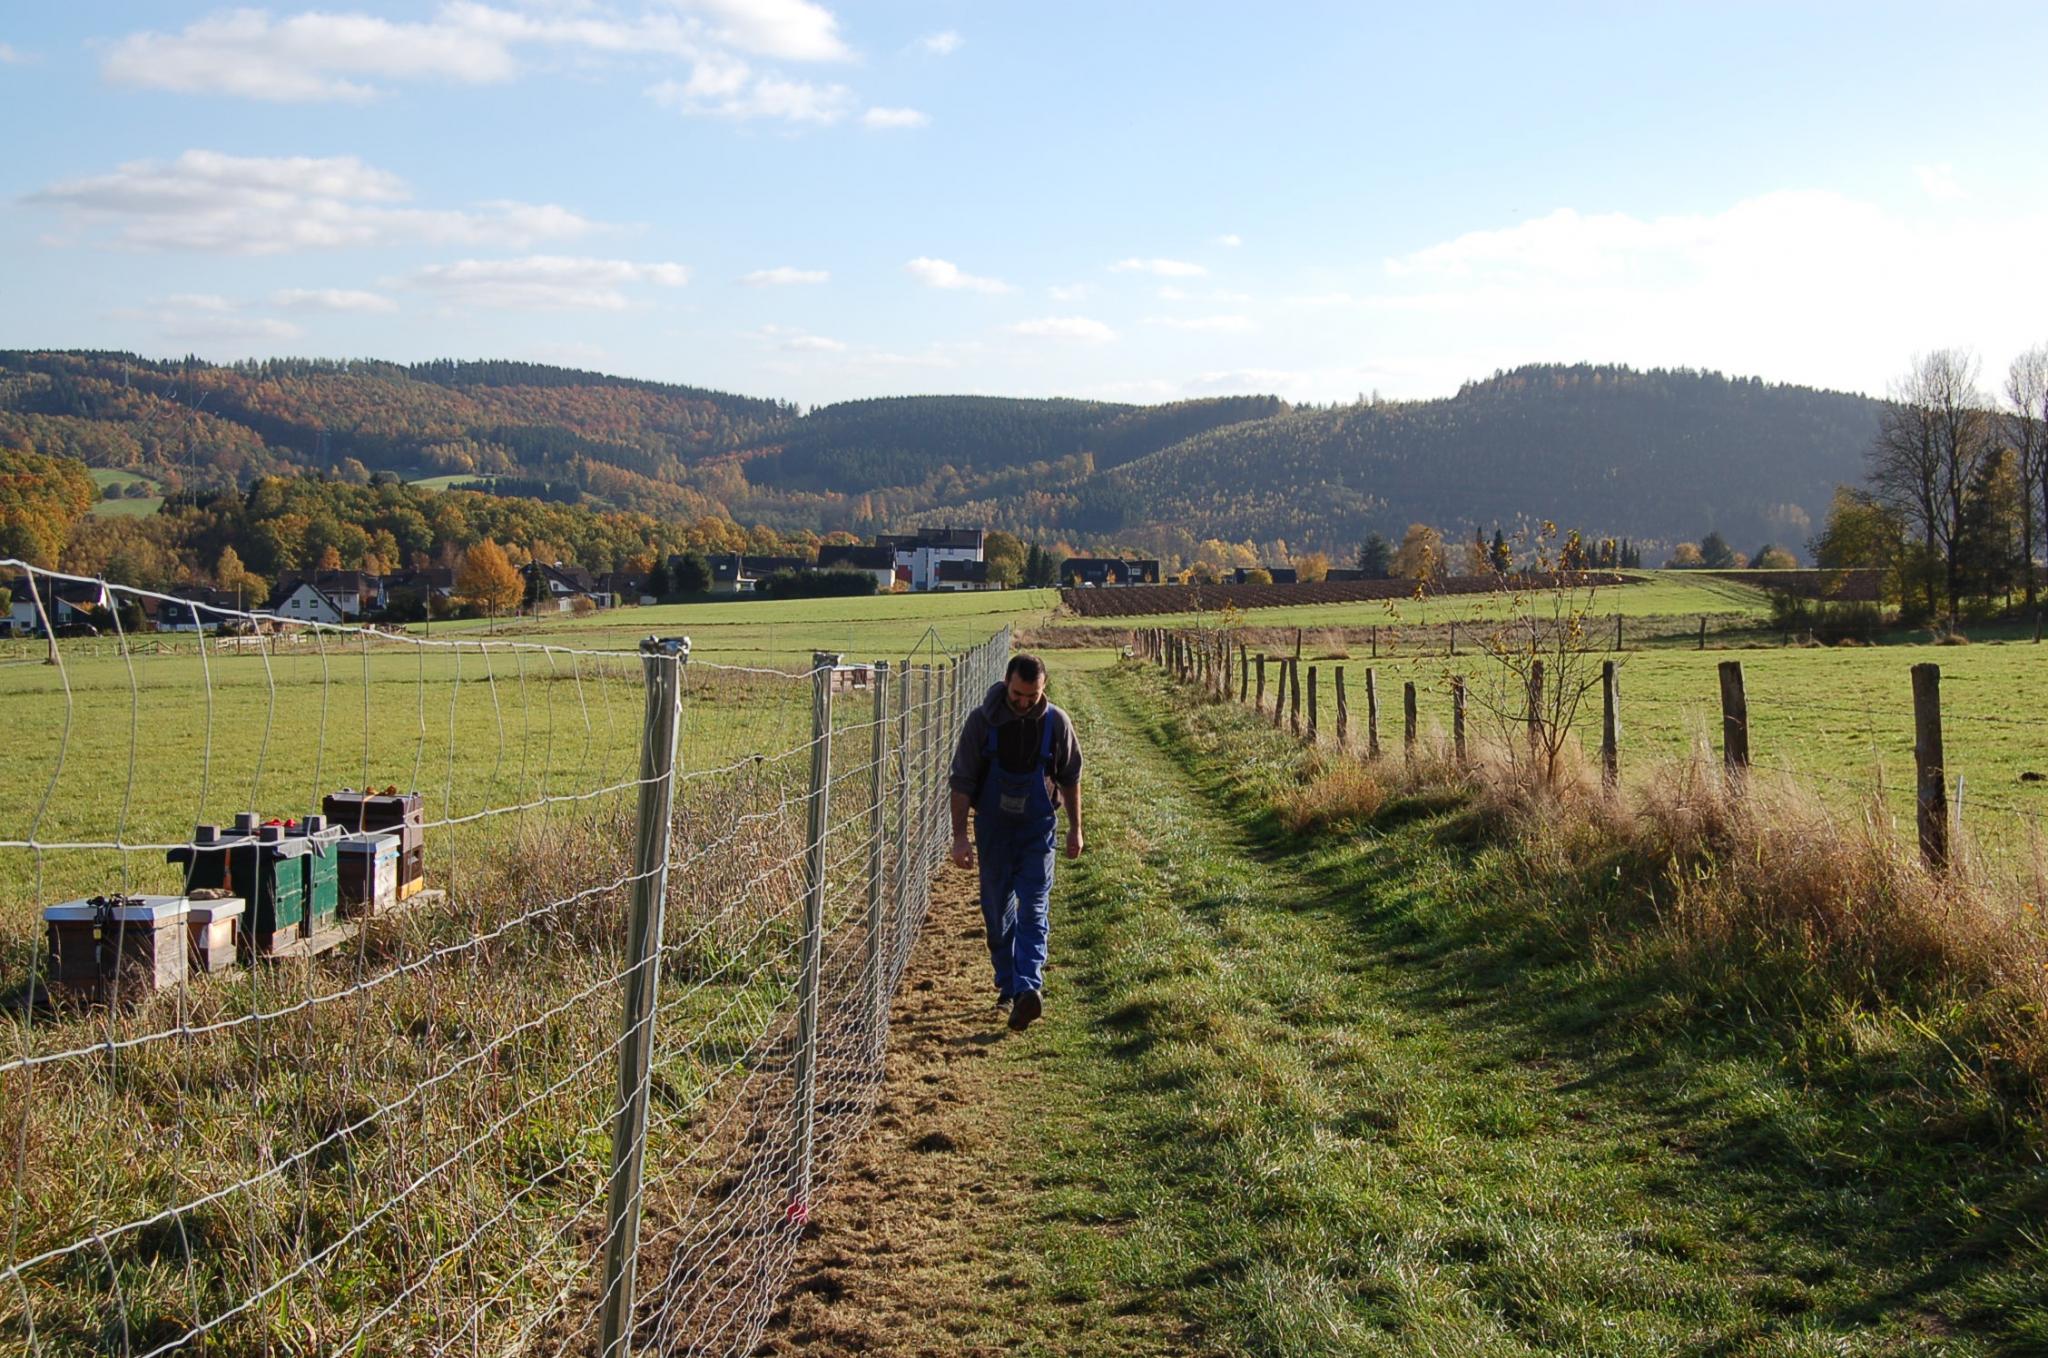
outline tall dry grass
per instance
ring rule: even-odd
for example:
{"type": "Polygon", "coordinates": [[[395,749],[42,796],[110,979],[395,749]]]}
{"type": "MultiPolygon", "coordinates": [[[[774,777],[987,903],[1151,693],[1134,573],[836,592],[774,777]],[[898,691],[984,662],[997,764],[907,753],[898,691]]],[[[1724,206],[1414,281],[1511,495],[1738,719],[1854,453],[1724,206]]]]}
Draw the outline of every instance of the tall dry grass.
{"type": "Polygon", "coordinates": [[[1385,806],[1419,798],[1460,805],[1479,839],[1504,847],[1529,900],[1543,903],[1544,924],[1609,958],[1626,952],[1706,989],[1740,981],[1764,1004],[1808,1016],[1816,1012],[1889,1014],[1923,1029],[1934,1015],[1955,1071],[2009,1103],[2048,1110],[2048,933],[2039,911],[2048,894],[2048,858],[2037,834],[2022,868],[1998,870],[1964,838],[1944,875],[1922,866],[1910,824],[1901,829],[1877,794],[1852,812],[1831,808],[1807,786],[1758,770],[1734,780],[1707,749],[1644,771],[1611,794],[1602,789],[1597,766],[1569,742],[1555,778],[1540,778],[1520,752],[1476,741],[1462,764],[1434,732],[1408,759],[1397,746],[1376,762],[1324,749],[1309,752],[1301,784],[1276,793],[1275,812],[1288,829],[1306,832],[1369,820],[1385,806]]]}

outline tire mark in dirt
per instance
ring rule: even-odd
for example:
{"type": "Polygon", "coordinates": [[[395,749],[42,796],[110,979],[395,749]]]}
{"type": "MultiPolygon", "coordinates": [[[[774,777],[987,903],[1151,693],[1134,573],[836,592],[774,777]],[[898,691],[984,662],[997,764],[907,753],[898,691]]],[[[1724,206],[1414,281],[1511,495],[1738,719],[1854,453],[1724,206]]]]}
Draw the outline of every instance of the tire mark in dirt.
{"type": "Polygon", "coordinates": [[[1031,1106],[1037,1075],[1017,1063],[991,1059],[1000,1043],[1013,1040],[994,1006],[973,873],[947,868],[935,884],[931,912],[892,1005],[886,1078],[873,1123],[813,1212],[783,1299],[756,1354],[1002,1355],[1035,1336],[1014,1315],[1014,1294],[1024,1287],[1011,1243],[1028,1215],[1031,1184],[1018,1156],[1007,1145],[1018,1108],[1031,1106]]]}

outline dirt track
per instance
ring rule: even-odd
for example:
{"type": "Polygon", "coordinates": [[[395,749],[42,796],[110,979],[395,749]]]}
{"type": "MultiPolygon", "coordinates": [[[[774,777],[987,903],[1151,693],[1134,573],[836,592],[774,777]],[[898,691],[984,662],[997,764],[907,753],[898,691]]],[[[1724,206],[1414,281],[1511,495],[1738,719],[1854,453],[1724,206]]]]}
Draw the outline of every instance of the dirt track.
{"type": "Polygon", "coordinates": [[[995,1010],[972,875],[948,869],[935,887],[933,907],[892,1009],[887,1078],[873,1124],[818,1207],[759,1354],[999,1355],[1010,1351],[1002,1295],[1022,1285],[1011,1270],[1010,1232],[995,1227],[1021,1217],[1030,1184],[1003,1146],[1012,1110],[1028,1099],[1033,1073],[1017,1063],[990,1060],[999,1043],[1013,1040],[995,1010]]]}

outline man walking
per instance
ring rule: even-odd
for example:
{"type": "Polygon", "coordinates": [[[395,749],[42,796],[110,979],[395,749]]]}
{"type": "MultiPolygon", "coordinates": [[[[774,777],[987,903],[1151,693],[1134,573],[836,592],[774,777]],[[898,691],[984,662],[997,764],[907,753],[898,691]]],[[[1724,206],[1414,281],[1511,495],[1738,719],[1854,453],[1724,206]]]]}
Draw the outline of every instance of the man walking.
{"type": "Polygon", "coordinates": [[[1010,1006],[1009,1028],[1021,1031],[1042,1014],[1043,970],[1047,953],[1049,896],[1054,873],[1057,801],[1067,808],[1066,857],[1079,858],[1083,848],[1080,785],[1082,757],[1068,713],[1046,701],[1046,670],[1038,657],[1020,653],[1010,660],[1003,682],[993,685],[961,729],[951,768],[952,863],[962,868],[974,867],[979,849],[981,902],[999,1006],[1010,1006]],[[974,812],[974,845],[968,839],[969,808],[974,812]]]}

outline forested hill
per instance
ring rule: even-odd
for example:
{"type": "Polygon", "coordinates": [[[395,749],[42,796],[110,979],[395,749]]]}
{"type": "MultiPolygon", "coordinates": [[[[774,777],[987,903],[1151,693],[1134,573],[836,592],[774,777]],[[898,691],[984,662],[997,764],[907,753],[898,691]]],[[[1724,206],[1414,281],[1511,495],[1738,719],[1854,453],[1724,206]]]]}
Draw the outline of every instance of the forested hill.
{"type": "Polygon", "coordinates": [[[1165,556],[1207,537],[1347,551],[1365,534],[1427,521],[1447,532],[1547,518],[1594,533],[1665,542],[1717,529],[1732,540],[1804,543],[1836,483],[1858,480],[1878,408],[1866,398],[1699,373],[1583,366],[1518,368],[1432,402],[1293,409],[1270,395],[1139,406],[1087,401],[935,396],[859,400],[801,413],[790,403],[524,363],[279,360],[222,366],[105,353],[0,352],[0,447],[146,472],[171,490],[246,487],[260,475],[298,472],[364,483],[380,471],[411,479],[493,477],[497,490],[692,521],[707,515],[787,529],[886,531],[943,518],[973,520],[1077,547],[1126,547],[1165,556]]]}
{"type": "Polygon", "coordinates": [[[1453,398],[1429,402],[1301,410],[1205,434],[1095,477],[1074,490],[1073,527],[1113,535],[1152,525],[1179,525],[1197,537],[1342,544],[1375,530],[1394,536],[1416,520],[1449,529],[1540,519],[1654,541],[1692,538],[1714,527],[1733,540],[1801,545],[1822,519],[1834,485],[1859,480],[1880,404],[1867,398],[1695,372],[1579,366],[1525,368],[1469,384],[1453,398]]]}
{"type": "Polygon", "coordinates": [[[933,485],[942,495],[1011,469],[1045,465],[1051,483],[1060,484],[1129,462],[1208,430],[1273,416],[1286,408],[1276,397],[1231,397],[1144,407],[1064,399],[1038,400],[964,396],[928,396],[864,400],[821,407],[791,427],[777,445],[748,454],[747,475],[755,483],[784,489],[858,494],[884,488],[918,487],[949,479],[952,486],[933,485]]]}

